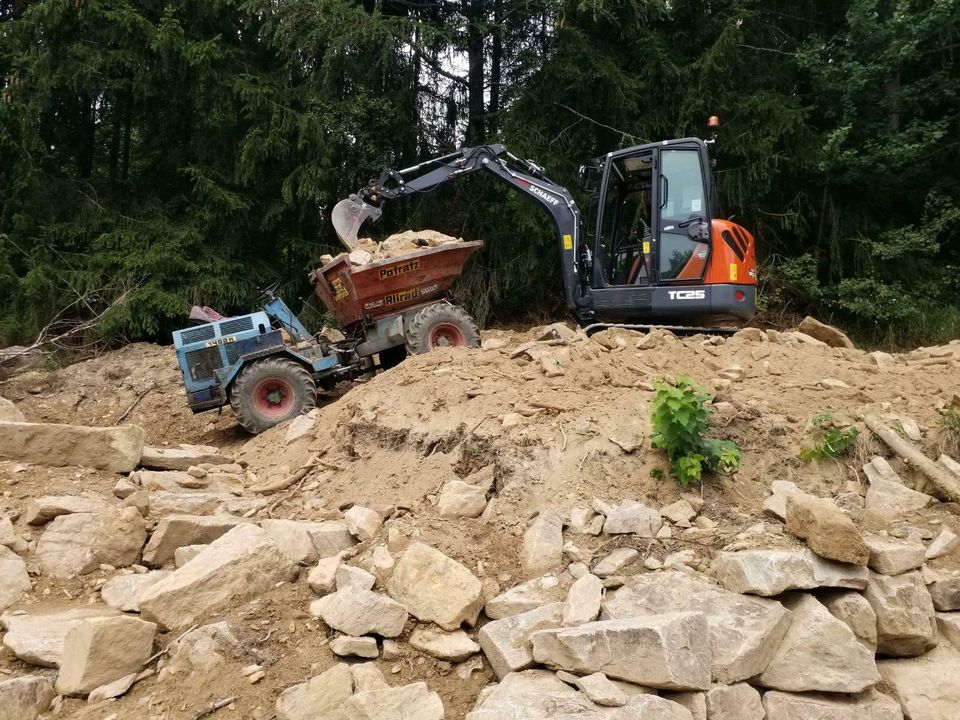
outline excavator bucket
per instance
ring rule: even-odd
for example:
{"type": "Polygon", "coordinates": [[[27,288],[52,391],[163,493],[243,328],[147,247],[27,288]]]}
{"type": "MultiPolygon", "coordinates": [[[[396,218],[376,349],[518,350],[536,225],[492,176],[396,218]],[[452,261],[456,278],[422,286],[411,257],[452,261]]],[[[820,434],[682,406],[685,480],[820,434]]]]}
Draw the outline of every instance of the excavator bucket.
{"type": "Polygon", "coordinates": [[[367,219],[375,221],[381,216],[383,210],[365,202],[358,195],[354,194],[334,205],[331,215],[331,220],[337,234],[340,239],[348,249],[352,251],[356,245],[359,229],[367,219]]]}

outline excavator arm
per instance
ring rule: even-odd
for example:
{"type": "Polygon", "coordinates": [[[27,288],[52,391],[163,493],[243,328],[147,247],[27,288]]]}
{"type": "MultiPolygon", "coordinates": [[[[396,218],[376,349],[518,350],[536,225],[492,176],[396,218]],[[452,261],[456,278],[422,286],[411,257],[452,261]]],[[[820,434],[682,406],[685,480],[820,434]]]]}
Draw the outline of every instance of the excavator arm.
{"type": "Polygon", "coordinates": [[[444,183],[478,171],[488,171],[505,183],[531,197],[549,212],[556,226],[561,254],[565,296],[571,310],[578,311],[583,291],[577,254],[580,243],[580,216],[576,203],[568,190],[550,180],[536,164],[516,157],[502,145],[493,144],[462,149],[399,171],[387,170],[380,177],[334,207],[331,218],[335,229],[342,242],[351,250],[355,246],[360,228],[367,220],[377,221],[386,202],[432,190],[444,183]]]}

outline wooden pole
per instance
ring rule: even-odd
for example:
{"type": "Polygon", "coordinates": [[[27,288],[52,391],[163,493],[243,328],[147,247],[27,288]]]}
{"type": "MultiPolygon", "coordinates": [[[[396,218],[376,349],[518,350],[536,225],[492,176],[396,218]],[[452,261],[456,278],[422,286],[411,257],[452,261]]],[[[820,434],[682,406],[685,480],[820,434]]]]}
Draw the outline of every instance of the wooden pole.
{"type": "Polygon", "coordinates": [[[936,493],[942,500],[956,502],[960,502],[960,479],[955,478],[945,468],[941,467],[924,455],[909,442],[883,423],[876,415],[866,415],[865,420],[866,426],[897,454],[902,459],[910,464],[923,473],[936,489],[936,493]]]}

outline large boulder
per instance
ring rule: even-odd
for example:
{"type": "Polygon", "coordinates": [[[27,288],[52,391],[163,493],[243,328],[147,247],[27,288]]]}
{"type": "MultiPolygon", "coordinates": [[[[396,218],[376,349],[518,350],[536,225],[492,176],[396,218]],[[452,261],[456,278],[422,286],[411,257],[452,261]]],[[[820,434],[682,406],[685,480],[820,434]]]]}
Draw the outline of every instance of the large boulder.
{"type": "Polygon", "coordinates": [[[408,614],[404,606],[388,597],[355,585],[351,585],[311,602],[310,613],[321,618],[330,627],[348,635],[357,636],[375,634],[384,637],[395,637],[401,634],[408,618],[408,614]]]}
{"type": "Polygon", "coordinates": [[[763,695],[763,705],[766,712],[766,720],[903,720],[904,716],[898,703],[894,700],[874,690],[870,690],[858,696],[849,697],[821,694],[798,694],[776,691],[769,691],[763,695]]]}
{"type": "Polygon", "coordinates": [[[26,422],[26,418],[13,402],[0,396],[0,422],[10,422],[21,423],[26,422]]]}
{"type": "Polygon", "coordinates": [[[768,597],[776,596],[790,590],[805,590],[823,587],[858,589],[865,587],[869,571],[864,567],[840,563],[822,558],[810,550],[803,548],[759,549],[718,553],[711,566],[710,572],[728,590],[739,593],[746,593],[768,597]]]}
{"type": "Polygon", "coordinates": [[[596,620],[599,613],[604,592],[603,582],[597,577],[588,573],[577,579],[571,586],[564,604],[563,621],[563,626],[573,626],[596,620]]]}
{"type": "Polygon", "coordinates": [[[809,548],[819,556],[839,562],[862,566],[867,564],[869,551],[859,530],[853,522],[832,500],[806,495],[792,495],[786,501],[786,528],[788,532],[806,541],[809,548]]]}
{"type": "Polygon", "coordinates": [[[100,589],[101,597],[106,604],[124,612],[139,612],[139,595],[144,591],[169,575],[168,571],[157,570],[152,572],[142,573],[134,573],[123,575],[118,575],[106,581],[100,589]]]}
{"type": "Polygon", "coordinates": [[[105,605],[87,605],[76,607],[65,607],[61,605],[34,607],[24,614],[5,614],[0,617],[0,625],[7,630],[2,642],[21,660],[29,664],[54,668],[59,666],[63,651],[63,644],[66,634],[74,627],[85,620],[93,618],[120,616],[118,611],[105,605]]]}
{"type": "Polygon", "coordinates": [[[942,612],[960,610],[960,571],[937,570],[924,567],[921,573],[930,595],[935,609],[942,612]]]}
{"type": "Polygon", "coordinates": [[[563,522],[561,517],[553,511],[547,511],[539,514],[530,524],[524,534],[520,557],[525,573],[533,575],[540,575],[557,569],[561,564],[563,557],[563,539],[562,534],[563,522]]]}
{"type": "Polygon", "coordinates": [[[146,539],[146,527],[144,519],[135,507],[118,508],[110,508],[98,513],[81,513],[58,516],[47,525],[37,545],[36,556],[45,572],[55,577],[64,578],[87,573],[106,563],[114,567],[124,567],[136,563],[146,539]]]}
{"type": "Polygon", "coordinates": [[[903,709],[905,716],[911,720],[943,720],[960,718],[960,653],[947,643],[942,643],[935,648],[920,656],[906,659],[887,659],[878,661],[878,667],[886,686],[890,688],[903,709]]]}
{"type": "Polygon", "coordinates": [[[548,575],[523,582],[501,593],[488,601],[484,608],[485,615],[494,621],[529,611],[537,608],[563,599],[564,595],[557,576],[548,575]]]}
{"type": "Polygon", "coordinates": [[[764,720],[765,714],[762,704],[760,693],[747,683],[738,683],[733,685],[714,685],[705,693],[706,707],[705,719],[713,720],[764,720]]]}
{"type": "Polygon", "coordinates": [[[677,690],[704,690],[710,686],[711,670],[711,648],[704,614],[696,612],[683,612],[586,623],[577,627],[542,630],[531,635],[534,660],[547,666],[581,674],[601,672],[610,677],[653,687],[677,690]]]}
{"type": "Polygon", "coordinates": [[[657,572],[631,577],[623,587],[609,594],[603,604],[601,619],[626,619],[647,615],[691,611],[703,613],[706,618],[712,650],[712,676],[715,681],[730,684],[751,678],[763,671],[774,656],[790,623],[789,612],[777,601],[733,593],[682,572],[657,572]]]}
{"type": "Polygon", "coordinates": [[[206,545],[217,539],[243,521],[238,518],[226,515],[205,516],[176,514],[165,517],[159,521],[143,551],[143,560],[145,564],[155,567],[161,567],[171,561],[177,548],[192,545],[206,545]]]}
{"type": "Polygon", "coordinates": [[[860,593],[852,591],[831,591],[820,594],[819,599],[832,615],[847,625],[860,642],[872,652],[876,652],[877,640],[877,619],[876,614],[869,602],[860,593]]]}
{"type": "Polygon", "coordinates": [[[628,698],[626,706],[620,707],[605,707],[594,703],[584,694],[564,683],[554,673],[541,670],[529,670],[509,674],[497,685],[481,693],[473,710],[466,715],[466,720],[693,720],[690,712],[680,705],[654,695],[636,694],[628,698]]]}
{"type": "Polygon", "coordinates": [[[885,519],[894,519],[905,515],[909,515],[930,505],[935,500],[930,496],[908,488],[890,466],[884,458],[877,456],[862,467],[870,483],[865,497],[864,510],[885,519]]]}
{"type": "Polygon", "coordinates": [[[0,681],[0,720],[35,720],[48,711],[56,695],[50,680],[41,676],[23,676],[0,681]]]}
{"type": "Polygon", "coordinates": [[[297,576],[297,567],[260,527],[250,524],[241,524],[217,539],[191,561],[145,591],[138,597],[142,617],[156,622],[165,628],[172,629],[195,624],[209,613],[236,601],[250,598],[269,591],[278,581],[290,581],[297,576]]]}
{"type": "Polygon", "coordinates": [[[157,629],[155,624],[127,616],[89,618],[75,625],[64,637],[63,652],[56,684],[57,692],[62,695],[87,695],[94,689],[133,673],[138,673],[152,653],[154,637],[157,629]]]}
{"type": "Polygon", "coordinates": [[[488,623],[482,627],[478,635],[478,641],[487,659],[498,678],[502,679],[511,673],[526,669],[535,664],[530,639],[533,634],[541,630],[560,627],[562,621],[563,603],[552,603],[531,610],[488,623]]]}
{"type": "Polygon", "coordinates": [[[0,546],[0,612],[19,601],[23,594],[31,589],[31,584],[25,562],[15,553],[4,546],[0,546]]]}
{"type": "Polygon", "coordinates": [[[42,496],[29,500],[24,515],[24,520],[30,525],[43,525],[61,515],[81,513],[97,513],[107,509],[107,505],[101,498],[91,498],[76,496],[42,496]]]}
{"type": "Polygon", "coordinates": [[[798,327],[799,331],[824,343],[832,347],[855,349],[854,344],[845,333],[833,326],[825,324],[810,316],[806,316],[798,327]]]}
{"type": "Polygon", "coordinates": [[[289,687],[280,694],[275,703],[276,720],[315,720],[319,718],[325,718],[348,699],[353,691],[353,680],[348,666],[340,663],[303,683],[289,687]]]}
{"type": "Polygon", "coordinates": [[[930,595],[919,572],[910,572],[897,576],[888,576],[871,573],[864,596],[873,608],[877,617],[877,653],[898,657],[907,657],[919,655],[933,648],[937,643],[937,629],[934,606],[930,595]]]}
{"type": "Polygon", "coordinates": [[[662,525],[662,519],[660,513],[656,510],[633,500],[625,500],[620,505],[610,508],[607,513],[603,528],[603,532],[610,534],[634,534],[640,537],[654,538],[662,525]]]}
{"type": "Polygon", "coordinates": [[[387,586],[390,595],[421,621],[432,622],[449,631],[458,629],[462,623],[474,624],[483,605],[482,584],[467,568],[435,549],[420,542],[413,542],[405,551],[395,567],[387,586]]]}
{"type": "Polygon", "coordinates": [[[785,598],[783,602],[791,612],[791,623],[777,653],[757,680],[759,685],[780,690],[799,692],[813,691],[858,693],[876,684],[880,679],[872,652],[859,642],[849,626],[832,615],[815,597],[799,593],[785,598]]]}
{"type": "Polygon", "coordinates": [[[140,464],[146,468],[154,470],[179,470],[186,471],[191,467],[203,464],[220,465],[228,465],[234,462],[233,458],[221,454],[217,447],[182,444],[172,448],[162,448],[147,446],[143,448],[140,464]]]}
{"type": "Polygon", "coordinates": [[[896,575],[919,568],[925,561],[926,548],[922,543],[911,539],[904,540],[876,535],[869,535],[864,539],[869,549],[869,567],[877,573],[888,575],[896,575]]]}
{"type": "Polygon", "coordinates": [[[40,423],[6,422],[0,424],[0,458],[41,465],[56,466],[83,466],[112,472],[125,473],[134,470],[140,461],[145,439],[145,432],[139,426],[97,427],[40,423]]]}

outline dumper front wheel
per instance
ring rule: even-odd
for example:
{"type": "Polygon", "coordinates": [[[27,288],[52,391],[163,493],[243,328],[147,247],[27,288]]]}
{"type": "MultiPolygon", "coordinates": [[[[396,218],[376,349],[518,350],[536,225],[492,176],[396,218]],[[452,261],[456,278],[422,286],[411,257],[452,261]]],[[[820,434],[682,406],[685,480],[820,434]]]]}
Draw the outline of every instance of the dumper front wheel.
{"type": "Polygon", "coordinates": [[[252,433],[259,433],[282,422],[292,419],[316,407],[316,385],[307,370],[295,362],[282,358],[267,358],[255,362],[244,368],[233,385],[230,394],[231,406],[240,425],[252,433]]]}
{"type": "Polygon", "coordinates": [[[406,331],[406,346],[409,354],[419,354],[428,352],[437,347],[453,347],[458,346],[479,347],[480,343],[479,331],[470,315],[460,307],[446,303],[438,303],[429,306],[420,311],[409,324],[406,331]]]}

